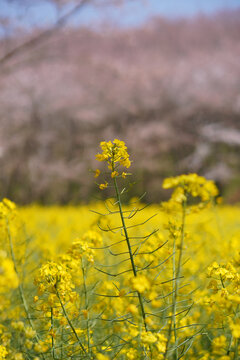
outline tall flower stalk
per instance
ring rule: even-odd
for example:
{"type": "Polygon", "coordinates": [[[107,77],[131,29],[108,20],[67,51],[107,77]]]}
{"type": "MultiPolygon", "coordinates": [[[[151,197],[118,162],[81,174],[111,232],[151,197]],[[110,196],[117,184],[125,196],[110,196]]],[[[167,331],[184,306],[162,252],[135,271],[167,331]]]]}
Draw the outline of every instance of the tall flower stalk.
{"type": "MultiPolygon", "coordinates": [[[[172,261],[173,273],[172,304],[172,312],[168,330],[168,336],[166,350],[164,355],[164,359],[168,359],[168,354],[171,350],[174,360],[182,359],[183,353],[179,354],[181,348],[181,344],[179,344],[179,333],[178,328],[179,320],[179,316],[186,316],[190,310],[193,304],[187,305],[183,311],[178,312],[178,304],[179,292],[181,285],[182,276],[184,244],[185,238],[186,216],[192,212],[198,212],[207,207],[218,194],[218,190],[214,182],[206,179],[195,174],[191,174],[187,175],[182,175],[177,177],[164,179],[163,188],[167,189],[174,188],[170,201],[163,203],[163,209],[170,213],[172,219],[168,226],[168,230],[173,241],[173,263],[172,261]],[[172,349],[170,349],[170,343],[173,335],[174,345],[172,349]],[[176,224],[180,221],[180,225],[176,224]],[[180,214],[180,219],[177,220],[180,214]]],[[[183,341],[182,343],[191,341],[192,337],[183,341]]]]}
{"type": "MultiPolygon", "coordinates": [[[[122,207],[121,195],[118,184],[117,179],[119,177],[119,173],[118,171],[120,166],[124,167],[129,168],[131,164],[125,143],[117,139],[112,142],[111,141],[107,142],[101,142],[100,145],[102,149],[102,154],[97,154],[95,158],[99,161],[104,161],[108,163],[108,167],[111,172],[111,178],[113,179],[113,183],[115,191],[117,203],[121,220],[123,230],[131,264],[132,272],[135,278],[137,277],[137,268],[135,264],[134,258],[130,241],[126,224],[125,223],[124,215],[122,207]]],[[[143,299],[141,294],[137,289],[137,293],[139,304],[140,314],[142,318],[145,330],[147,331],[146,315],[144,307],[143,299]]],[[[105,184],[100,184],[99,187],[102,190],[106,188],[108,184],[106,181],[105,184]]],[[[129,174],[122,172],[120,176],[124,178],[129,174]]],[[[100,174],[100,170],[96,170],[96,175],[100,174]]]]}

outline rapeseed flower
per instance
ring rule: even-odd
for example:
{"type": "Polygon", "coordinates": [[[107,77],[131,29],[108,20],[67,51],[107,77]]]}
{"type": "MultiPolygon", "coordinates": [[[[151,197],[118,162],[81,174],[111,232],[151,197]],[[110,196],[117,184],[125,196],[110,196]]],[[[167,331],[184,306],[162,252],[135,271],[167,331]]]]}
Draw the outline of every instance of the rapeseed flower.
{"type": "Polygon", "coordinates": [[[96,155],[96,159],[99,161],[106,161],[108,164],[109,169],[115,174],[115,170],[114,168],[119,165],[121,165],[124,167],[129,168],[131,164],[131,162],[129,159],[129,155],[127,151],[127,148],[124,142],[117,139],[116,138],[113,142],[111,141],[107,141],[109,142],[104,141],[100,143],[100,146],[102,150],[102,153],[96,155]]]}
{"type": "Polygon", "coordinates": [[[5,346],[1,345],[0,346],[0,360],[5,360],[8,353],[8,351],[7,351],[5,346]]]}

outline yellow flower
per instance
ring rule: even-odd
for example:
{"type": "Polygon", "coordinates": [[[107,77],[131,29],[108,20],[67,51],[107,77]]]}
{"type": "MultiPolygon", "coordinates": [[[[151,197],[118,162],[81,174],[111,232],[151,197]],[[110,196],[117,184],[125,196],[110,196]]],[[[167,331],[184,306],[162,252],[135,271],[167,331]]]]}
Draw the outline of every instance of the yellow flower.
{"type": "Polygon", "coordinates": [[[42,341],[39,341],[41,342],[35,344],[34,346],[34,350],[39,353],[46,352],[48,349],[48,345],[42,341]]]}
{"type": "Polygon", "coordinates": [[[114,172],[114,168],[115,164],[121,165],[127,168],[131,166],[131,162],[129,159],[129,155],[127,151],[127,148],[124,142],[117,139],[116,138],[112,143],[112,141],[108,141],[108,142],[104,141],[100,143],[100,146],[102,150],[102,154],[97,154],[96,156],[96,160],[101,161],[105,161],[108,163],[108,167],[114,172]]]}
{"type": "Polygon", "coordinates": [[[100,174],[101,173],[99,169],[97,169],[96,168],[94,177],[97,178],[100,174]]]}
{"type": "Polygon", "coordinates": [[[60,324],[63,326],[67,325],[68,323],[66,318],[64,317],[63,316],[60,320],[60,324]]]}
{"type": "Polygon", "coordinates": [[[111,359],[107,356],[100,353],[98,353],[96,358],[98,359],[96,360],[109,360],[111,359]]]}
{"type": "Polygon", "coordinates": [[[240,337],[240,319],[237,319],[235,323],[231,323],[230,326],[231,332],[232,330],[232,335],[235,339],[239,339],[240,337]]]}
{"type": "Polygon", "coordinates": [[[82,240],[90,245],[97,246],[101,245],[102,241],[102,236],[97,232],[92,230],[88,230],[82,237],[82,240]]]}
{"type": "Polygon", "coordinates": [[[25,341],[25,347],[26,345],[27,349],[32,349],[33,345],[33,342],[28,339],[25,341]]]}
{"type": "Polygon", "coordinates": [[[214,355],[223,355],[224,353],[224,348],[226,347],[227,343],[226,337],[223,335],[220,336],[215,338],[214,338],[212,342],[213,352],[214,355]]]}
{"type": "Polygon", "coordinates": [[[156,342],[157,341],[157,337],[152,333],[151,332],[143,331],[141,335],[141,340],[143,343],[144,344],[152,344],[156,342]]]}
{"type": "Polygon", "coordinates": [[[87,309],[83,309],[82,312],[83,315],[86,320],[88,316],[88,310],[87,309]]]}
{"type": "Polygon", "coordinates": [[[7,354],[8,354],[8,352],[5,347],[6,346],[0,345],[0,360],[4,360],[5,359],[7,354]]]}
{"type": "Polygon", "coordinates": [[[114,178],[118,176],[120,174],[116,171],[114,171],[111,173],[111,177],[114,178]]]}
{"type": "Polygon", "coordinates": [[[229,295],[228,299],[233,302],[239,304],[240,304],[240,295],[234,294],[233,295],[229,295]]]}
{"type": "Polygon", "coordinates": [[[5,197],[2,201],[5,206],[10,210],[15,210],[16,208],[16,207],[15,203],[6,198],[5,197]]]}
{"type": "Polygon", "coordinates": [[[25,329],[25,334],[27,338],[34,338],[36,334],[36,331],[31,328],[33,327],[27,326],[25,329]]]}
{"type": "Polygon", "coordinates": [[[101,161],[103,161],[108,159],[108,156],[105,154],[97,154],[96,156],[96,160],[101,161]]]}
{"type": "Polygon", "coordinates": [[[12,328],[19,331],[23,331],[24,329],[24,323],[21,321],[17,321],[19,322],[12,322],[11,324],[12,328]]]}
{"type": "Polygon", "coordinates": [[[170,199],[167,203],[163,203],[163,206],[166,210],[171,211],[177,210],[179,205],[186,203],[187,199],[187,194],[194,198],[199,198],[200,200],[197,205],[192,205],[191,209],[194,213],[202,209],[208,205],[208,203],[218,195],[218,190],[214,182],[206,179],[196,174],[189,174],[187,175],[181,175],[176,177],[166,178],[163,182],[163,188],[166,189],[175,188],[170,199]]]}
{"type": "Polygon", "coordinates": [[[15,271],[13,262],[7,257],[7,253],[4,251],[0,250],[0,293],[3,293],[11,289],[17,288],[19,283],[18,278],[18,277],[15,271]]]}
{"type": "MultiPolygon", "coordinates": [[[[61,296],[70,298],[69,297],[72,293],[72,289],[75,287],[72,281],[72,277],[66,264],[50,261],[45,264],[39,269],[38,274],[35,279],[35,283],[38,287],[39,292],[42,293],[47,290],[51,293],[55,294],[57,290],[61,296]]],[[[51,304],[54,297],[51,296],[49,300],[51,304]]]]}
{"type": "Polygon", "coordinates": [[[128,308],[127,306],[127,311],[133,314],[137,314],[138,312],[137,306],[134,304],[129,304],[128,308]]]}
{"type": "Polygon", "coordinates": [[[140,293],[142,293],[146,290],[150,289],[150,283],[146,276],[142,275],[138,275],[138,276],[132,278],[131,281],[132,288],[140,293]]]}
{"type": "Polygon", "coordinates": [[[105,182],[105,184],[101,184],[99,185],[99,189],[102,190],[106,189],[108,185],[108,182],[105,182]]]}
{"type": "Polygon", "coordinates": [[[128,360],[136,360],[137,358],[137,350],[132,348],[131,348],[127,351],[126,355],[128,360]]]}
{"type": "Polygon", "coordinates": [[[14,360],[24,360],[22,353],[18,353],[14,355],[14,360]]]}

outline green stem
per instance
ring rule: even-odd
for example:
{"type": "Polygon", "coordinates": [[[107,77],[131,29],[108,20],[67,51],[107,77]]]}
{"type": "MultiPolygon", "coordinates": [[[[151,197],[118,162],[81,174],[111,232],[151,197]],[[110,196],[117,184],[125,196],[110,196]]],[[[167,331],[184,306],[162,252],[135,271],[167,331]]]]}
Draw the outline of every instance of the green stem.
{"type": "MultiPolygon", "coordinates": [[[[55,351],[54,346],[55,348],[54,342],[54,338],[52,333],[51,337],[52,347],[52,356],[54,360],[55,358],[55,351]]],[[[53,330],[54,326],[53,313],[53,309],[51,306],[51,330],[53,330]]]]}
{"type": "Polygon", "coordinates": [[[73,325],[67,313],[64,305],[62,301],[59,293],[56,286],[55,285],[56,293],[56,294],[58,298],[64,314],[65,318],[66,318],[69,325],[73,332],[75,337],[76,337],[77,341],[85,355],[90,359],[90,357],[86,351],[73,325]]]}
{"type": "Polygon", "coordinates": [[[61,353],[61,360],[63,359],[63,327],[62,325],[61,332],[61,351],[60,349],[61,353]]]}
{"type": "Polygon", "coordinates": [[[176,302],[175,298],[176,288],[176,239],[174,235],[173,242],[173,256],[172,260],[173,272],[173,279],[175,279],[172,284],[172,315],[170,321],[168,332],[167,342],[166,345],[166,349],[164,355],[164,360],[167,358],[169,344],[170,344],[172,332],[172,328],[174,328],[174,332],[175,342],[175,344],[177,340],[176,321],[176,315],[175,317],[176,311],[176,302]]]}
{"type": "MultiPolygon", "coordinates": [[[[230,353],[233,340],[233,336],[231,333],[231,336],[227,352],[227,355],[231,354],[230,353]]],[[[239,308],[239,305],[237,305],[237,306],[234,317],[234,322],[236,320],[239,308]]]]}
{"type": "Polygon", "coordinates": [[[224,282],[221,274],[220,275],[220,280],[223,288],[225,288],[224,282]]]}
{"type": "Polygon", "coordinates": [[[239,359],[238,354],[239,354],[238,351],[238,345],[239,341],[237,338],[235,341],[235,349],[234,356],[234,360],[238,360],[239,359]]]}
{"type": "MultiPolygon", "coordinates": [[[[120,214],[122,224],[124,231],[125,238],[127,243],[132,269],[134,276],[137,277],[137,271],[135,265],[133,256],[130,242],[126,226],[125,222],[122,208],[121,199],[117,183],[115,176],[114,178],[114,185],[120,214]]],[[[147,331],[146,316],[144,308],[144,306],[141,294],[137,291],[138,298],[141,311],[142,318],[144,323],[145,330],[147,331]]]]}
{"type": "Polygon", "coordinates": [[[168,333],[166,347],[165,351],[163,357],[164,355],[164,360],[167,359],[168,350],[171,338],[172,329],[173,317],[171,317],[170,324],[169,323],[168,333]]]}
{"type": "MultiPolygon", "coordinates": [[[[174,283],[175,289],[174,293],[173,294],[173,316],[174,328],[175,348],[175,359],[177,360],[178,358],[178,343],[176,325],[176,319],[177,305],[176,307],[178,296],[178,292],[180,284],[181,267],[182,261],[183,250],[184,240],[186,212],[186,201],[184,201],[182,205],[182,213],[181,234],[181,239],[180,243],[178,260],[177,264],[178,265],[174,265],[175,279],[174,283]],[[175,266],[178,268],[176,270],[175,266]]],[[[176,249],[176,244],[175,247],[176,249]]],[[[174,257],[175,259],[175,254],[174,257]]]]}
{"type": "Polygon", "coordinates": [[[88,346],[88,351],[89,353],[90,345],[90,332],[89,323],[88,306],[88,298],[87,294],[86,279],[86,275],[83,263],[83,261],[80,263],[82,263],[82,267],[83,281],[84,290],[85,304],[85,308],[87,311],[87,330],[88,346]]]}
{"type": "MultiPolygon", "coordinates": [[[[35,332],[36,333],[35,338],[37,341],[38,343],[40,339],[38,335],[37,334],[36,330],[32,321],[28,306],[26,298],[24,292],[22,284],[20,282],[20,274],[17,267],[17,263],[14,251],[11,233],[8,220],[6,217],[6,225],[8,238],[9,242],[10,250],[11,257],[14,265],[14,269],[17,275],[19,280],[19,284],[18,287],[19,293],[28,321],[31,327],[35,332]]],[[[41,353],[42,358],[45,360],[45,357],[43,353],[41,353]]]]}
{"type": "MultiPolygon", "coordinates": [[[[176,239],[174,235],[173,252],[173,278],[175,279],[173,282],[173,293],[172,295],[173,309],[172,313],[173,312],[172,316],[174,332],[175,344],[177,344],[177,332],[176,327],[177,329],[176,320],[176,311],[177,293],[178,288],[177,284],[176,265],[176,239]]],[[[177,353],[176,356],[177,358],[177,353]]]]}

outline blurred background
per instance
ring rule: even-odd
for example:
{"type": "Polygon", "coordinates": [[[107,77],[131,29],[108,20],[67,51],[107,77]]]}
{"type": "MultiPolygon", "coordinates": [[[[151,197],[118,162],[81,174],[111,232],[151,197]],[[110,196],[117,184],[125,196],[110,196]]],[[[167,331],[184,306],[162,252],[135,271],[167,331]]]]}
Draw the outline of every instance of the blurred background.
{"type": "Polygon", "coordinates": [[[126,142],[133,160],[132,171],[137,182],[130,192],[129,197],[147,191],[146,201],[161,201],[165,195],[161,185],[164,177],[185,173],[194,172],[216,181],[226,201],[232,203],[240,201],[240,0],[71,0],[0,0],[0,194],[22,204],[31,202],[48,203],[73,203],[90,200],[99,192],[90,169],[96,168],[95,155],[99,150],[98,145],[100,141],[118,138],[126,142]]]}

